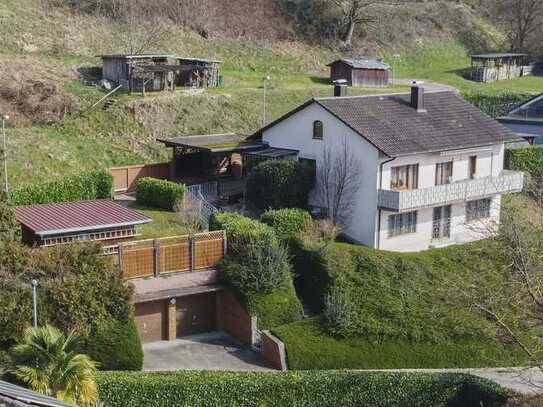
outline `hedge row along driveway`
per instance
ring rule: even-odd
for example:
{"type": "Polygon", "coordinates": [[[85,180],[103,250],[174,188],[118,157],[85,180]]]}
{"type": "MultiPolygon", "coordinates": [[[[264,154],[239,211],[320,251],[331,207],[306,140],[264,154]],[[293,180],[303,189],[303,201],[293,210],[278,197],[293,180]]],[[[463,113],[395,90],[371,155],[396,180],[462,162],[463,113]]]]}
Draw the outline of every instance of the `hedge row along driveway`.
{"type": "Polygon", "coordinates": [[[261,406],[295,406],[300,407],[339,406],[345,407],[356,406],[389,407],[409,406],[428,407],[452,406],[473,407],[497,405],[505,401],[509,395],[505,389],[486,380],[463,374],[440,374],[322,371],[316,372],[260,373],[206,372],[180,372],[168,374],[162,373],[150,374],[115,372],[101,373],[98,378],[99,395],[102,402],[109,407],[124,407],[217,406],[242,407],[261,406]]]}

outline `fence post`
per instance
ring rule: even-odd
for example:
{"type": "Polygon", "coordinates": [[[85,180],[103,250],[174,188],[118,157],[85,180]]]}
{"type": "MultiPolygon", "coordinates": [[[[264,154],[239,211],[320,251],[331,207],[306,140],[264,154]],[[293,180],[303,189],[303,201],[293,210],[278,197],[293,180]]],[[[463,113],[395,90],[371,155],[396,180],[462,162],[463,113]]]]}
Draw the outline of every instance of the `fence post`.
{"type": "Polygon", "coordinates": [[[194,271],[195,265],[195,248],[194,235],[190,235],[189,238],[190,258],[190,271],[194,271]]]}
{"type": "Polygon", "coordinates": [[[121,274],[121,277],[124,277],[123,258],[123,254],[124,248],[122,244],[118,244],[118,264],[119,270],[121,274]]]}
{"type": "Polygon", "coordinates": [[[226,232],[227,231],[223,230],[223,256],[226,256],[227,252],[227,239],[226,232]]]}
{"type": "Polygon", "coordinates": [[[154,276],[157,277],[160,273],[160,240],[158,239],[154,239],[153,241],[154,255],[154,276]]]}

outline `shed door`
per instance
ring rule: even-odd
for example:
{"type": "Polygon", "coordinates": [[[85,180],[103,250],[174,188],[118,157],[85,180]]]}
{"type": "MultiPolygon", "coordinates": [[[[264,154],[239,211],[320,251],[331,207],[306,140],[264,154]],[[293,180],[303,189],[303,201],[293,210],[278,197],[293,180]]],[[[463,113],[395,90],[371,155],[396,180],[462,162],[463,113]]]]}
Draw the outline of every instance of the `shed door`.
{"type": "Polygon", "coordinates": [[[135,318],[140,338],[143,343],[165,340],[166,314],[166,305],[165,301],[161,300],[135,304],[135,318]]]}
{"type": "Polygon", "coordinates": [[[202,294],[183,297],[177,299],[177,311],[176,315],[177,327],[177,337],[181,337],[189,335],[212,331],[216,329],[216,300],[215,293],[202,294]]]}

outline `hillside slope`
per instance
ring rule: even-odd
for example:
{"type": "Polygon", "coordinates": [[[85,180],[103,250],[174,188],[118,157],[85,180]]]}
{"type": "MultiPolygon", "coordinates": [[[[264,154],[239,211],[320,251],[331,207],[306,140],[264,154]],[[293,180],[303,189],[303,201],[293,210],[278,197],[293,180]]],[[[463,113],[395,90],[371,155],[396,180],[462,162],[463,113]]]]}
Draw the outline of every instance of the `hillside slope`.
{"type": "MultiPolygon", "coordinates": [[[[319,40],[307,35],[307,30],[292,13],[288,14],[280,3],[255,0],[247,4],[246,0],[201,0],[207,7],[205,33],[187,23],[168,23],[164,41],[151,50],[186,55],[223,59],[226,87],[199,93],[182,91],[152,95],[143,99],[138,95],[118,95],[112,99],[116,102],[106,109],[99,107],[89,111],[89,107],[104,95],[104,91],[81,80],[95,73],[100,61],[97,55],[123,51],[119,37],[119,23],[98,15],[78,12],[67,7],[64,0],[3,0],[0,4],[0,71],[0,110],[11,115],[8,125],[8,164],[11,183],[15,185],[88,169],[124,164],[166,160],[168,151],[154,140],[158,136],[229,131],[251,132],[258,128],[262,119],[262,77],[269,74],[272,78],[268,94],[268,120],[274,119],[311,96],[330,94],[331,90],[326,77],[326,63],[342,54],[335,39],[319,40]]],[[[357,55],[366,50],[373,55],[389,56],[399,52],[402,56],[395,67],[399,76],[438,80],[452,84],[462,89],[482,89],[481,85],[463,79],[457,72],[467,66],[469,50],[497,46],[500,34],[466,6],[446,1],[438,1],[400,8],[383,8],[377,29],[357,40],[357,55]]],[[[543,82],[538,78],[528,78],[513,82],[516,88],[529,91],[543,90],[543,82]]],[[[501,83],[485,88],[498,91],[510,87],[511,83],[501,83]]],[[[376,92],[370,89],[352,89],[351,94],[376,92]]],[[[407,89],[399,87],[380,90],[389,92],[407,89]]]]}

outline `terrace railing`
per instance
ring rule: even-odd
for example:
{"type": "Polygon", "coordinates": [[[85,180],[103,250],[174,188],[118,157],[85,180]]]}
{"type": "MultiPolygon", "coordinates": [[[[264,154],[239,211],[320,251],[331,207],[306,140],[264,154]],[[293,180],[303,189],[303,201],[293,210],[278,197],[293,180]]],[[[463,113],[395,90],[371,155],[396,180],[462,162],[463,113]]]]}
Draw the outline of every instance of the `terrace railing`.
{"type": "Polygon", "coordinates": [[[193,185],[187,186],[187,198],[193,201],[198,207],[198,208],[203,226],[206,230],[209,226],[209,222],[212,215],[219,210],[212,204],[208,201],[218,197],[218,182],[214,181],[202,184],[193,185]]]}
{"type": "Polygon", "coordinates": [[[515,192],[520,192],[523,187],[524,174],[522,172],[505,170],[499,176],[471,179],[425,188],[401,191],[388,190],[380,189],[378,195],[378,206],[385,209],[396,211],[410,210],[441,205],[462,201],[478,199],[502,193],[515,192]]]}

